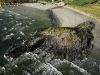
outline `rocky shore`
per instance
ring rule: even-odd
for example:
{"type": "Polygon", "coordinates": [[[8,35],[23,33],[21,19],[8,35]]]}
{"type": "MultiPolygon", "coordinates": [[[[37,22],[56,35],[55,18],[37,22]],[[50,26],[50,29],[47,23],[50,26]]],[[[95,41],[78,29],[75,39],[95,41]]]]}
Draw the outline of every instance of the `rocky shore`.
{"type": "Polygon", "coordinates": [[[50,59],[51,60],[56,58],[57,59],[62,59],[60,60],[65,59],[71,61],[75,60],[73,59],[77,59],[81,60],[85,57],[87,57],[90,53],[93,47],[93,45],[92,41],[94,38],[92,31],[92,30],[95,26],[92,22],[88,21],[82,23],[77,26],[70,28],[72,27],[52,27],[38,31],[37,31],[30,37],[32,38],[24,42],[24,44],[20,45],[22,46],[16,48],[8,53],[6,55],[10,57],[16,58],[23,54],[27,52],[33,52],[33,53],[38,55],[42,58],[48,58],[49,55],[50,59]]]}

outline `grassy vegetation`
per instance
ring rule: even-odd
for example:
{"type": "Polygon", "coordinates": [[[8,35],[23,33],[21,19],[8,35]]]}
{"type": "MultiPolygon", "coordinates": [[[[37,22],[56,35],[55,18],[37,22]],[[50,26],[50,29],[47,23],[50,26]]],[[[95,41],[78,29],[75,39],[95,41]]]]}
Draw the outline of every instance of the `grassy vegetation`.
{"type": "Polygon", "coordinates": [[[96,17],[100,19],[100,0],[65,0],[65,2],[64,0],[65,4],[71,7],[79,10],[91,15],[96,17]]]}
{"type": "Polygon", "coordinates": [[[83,6],[81,5],[92,4],[98,2],[100,0],[65,0],[65,4],[69,4],[83,6]]]}
{"type": "Polygon", "coordinates": [[[84,40],[90,38],[92,38],[91,34],[88,32],[89,30],[93,29],[93,25],[89,22],[84,22],[82,23],[77,26],[72,28],[66,27],[61,27],[63,28],[59,27],[51,27],[47,29],[42,31],[41,34],[45,35],[49,35],[54,36],[57,38],[61,38],[59,39],[63,38],[63,40],[66,36],[67,37],[66,41],[68,42],[66,43],[73,43],[71,42],[75,41],[76,38],[76,40],[80,38],[84,38],[84,40]],[[84,34],[84,35],[83,36],[83,34],[84,34]]]}
{"type": "Polygon", "coordinates": [[[52,35],[57,37],[60,38],[62,35],[64,35],[64,33],[70,33],[71,31],[74,31],[74,28],[62,27],[62,28],[61,27],[51,27],[41,32],[42,34],[45,34],[45,35],[52,35]],[[62,33],[63,33],[63,34],[62,33]]]}
{"type": "Polygon", "coordinates": [[[100,5],[98,4],[90,4],[82,6],[74,5],[67,5],[71,7],[79,10],[91,15],[100,19],[100,5]]]}

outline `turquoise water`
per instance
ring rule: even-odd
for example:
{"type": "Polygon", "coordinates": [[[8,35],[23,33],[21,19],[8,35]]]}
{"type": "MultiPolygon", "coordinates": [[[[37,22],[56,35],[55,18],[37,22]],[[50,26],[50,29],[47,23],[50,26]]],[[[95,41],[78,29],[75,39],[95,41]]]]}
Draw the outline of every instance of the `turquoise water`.
{"type": "MultiPolygon", "coordinates": [[[[77,60],[72,62],[70,62],[66,60],[62,60],[56,59],[48,62],[48,60],[46,63],[45,59],[42,58],[37,55],[30,52],[23,55],[16,59],[10,58],[9,59],[3,54],[8,51],[9,51],[23,43],[25,40],[29,39],[32,34],[36,31],[41,29],[51,27],[49,26],[55,25],[54,23],[54,19],[56,18],[53,18],[51,12],[49,11],[40,10],[38,9],[21,6],[8,6],[6,7],[2,7],[4,8],[0,9],[0,75],[35,75],[99,75],[100,73],[100,60],[98,59],[92,58],[97,55],[92,56],[94,55],[89,56],[91,57],[85,58],[85,59],[81,61],[77,60]]],[[[48,58],[49,60],[49,57],[48,58]]]]}

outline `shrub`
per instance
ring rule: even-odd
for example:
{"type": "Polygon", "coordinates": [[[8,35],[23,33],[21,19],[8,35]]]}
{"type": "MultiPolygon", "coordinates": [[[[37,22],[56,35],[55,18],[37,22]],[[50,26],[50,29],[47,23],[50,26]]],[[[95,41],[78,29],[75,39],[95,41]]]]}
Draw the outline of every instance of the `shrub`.
{"type": "Polygon", "coordinates": [[[97,4],[99,4],[100,6],[100,0],[98,0],[97,4]]]}
{"type": "Polygon", "coordinates": [[[65,0],[65,4],[69,4],[76,5],[80,5],[81,6],[87,4],[92,4],[98,2],[100,0],[65,0]]]}

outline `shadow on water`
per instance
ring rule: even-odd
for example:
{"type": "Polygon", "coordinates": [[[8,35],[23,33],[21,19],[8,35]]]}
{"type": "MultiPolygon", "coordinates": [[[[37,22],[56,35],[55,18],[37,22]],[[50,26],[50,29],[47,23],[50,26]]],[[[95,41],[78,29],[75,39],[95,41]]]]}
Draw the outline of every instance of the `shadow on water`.
{"type": "Polygon", "coordinates": [[[60,22],[56,15],[55,15],[51,9],[47,10],[48,13],[49,11],[49,16],[51,20],[51,22],[53,26],[58,26],[56,27],[60,26],[60,22]]]}

